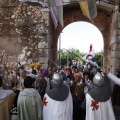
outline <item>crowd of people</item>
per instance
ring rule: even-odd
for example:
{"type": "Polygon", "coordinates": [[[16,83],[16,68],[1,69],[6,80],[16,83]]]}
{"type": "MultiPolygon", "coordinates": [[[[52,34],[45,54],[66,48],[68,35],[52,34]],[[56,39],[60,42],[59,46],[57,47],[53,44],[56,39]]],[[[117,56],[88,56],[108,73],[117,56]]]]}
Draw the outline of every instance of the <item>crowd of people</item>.
{"type": "Polygon", "coordinates": [[[62,67],[58,69],[56,66],[50,66],[46,69],[42,69],[41,64],[37,62],[30,65],[30,68],[27,68],[22,64],[17,72],[12,70],[9,75],[8,80],[4,80],[4,79],[1,75],[0,80],[0,120],[115,120],[113,108],[111,102],[111,94],[112,92],[110,86],[110,79],[120,85],[120,80],[117,75],[114,75],[101,68],[99,71],[97,68],[87,63],[84,65],[73,62],[70,66],[66,67],[62,67]],[[101,71],[103,74],[102,76],[101,71]]]}

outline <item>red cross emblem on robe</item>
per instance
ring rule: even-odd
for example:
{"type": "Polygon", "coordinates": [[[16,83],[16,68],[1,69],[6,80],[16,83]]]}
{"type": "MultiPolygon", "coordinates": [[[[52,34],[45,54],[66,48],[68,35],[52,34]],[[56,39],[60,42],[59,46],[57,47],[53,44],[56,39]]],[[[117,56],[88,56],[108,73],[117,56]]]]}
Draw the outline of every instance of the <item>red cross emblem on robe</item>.
{"type": "Polygon", "coordinates": [[[44,98],[43,102],[44,100],[43,104],[44,102],[44,106],[47,106],[48,101],[47,103],[46,99],[48,98],[44,98]]]}
{"type": "Polygon", "coordinates": [[[99,107],[98,102],[99,104],[99,102],[95,100],[94,102],[92,99],[91,108],[92,106],[92,111],[94,111],[98,109],[99,107]]]}

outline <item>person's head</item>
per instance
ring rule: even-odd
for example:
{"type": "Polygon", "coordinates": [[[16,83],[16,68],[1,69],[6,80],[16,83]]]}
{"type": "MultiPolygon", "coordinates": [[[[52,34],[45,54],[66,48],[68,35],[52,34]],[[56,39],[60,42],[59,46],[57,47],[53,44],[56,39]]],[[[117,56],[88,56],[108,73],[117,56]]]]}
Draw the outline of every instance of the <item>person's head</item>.
{"type": "Polygon", "coordinates": [[[119,70],[119,68],[117,67],[115,67],[115,72],[116,74],[119,70]]]}
{"type": "Polygon", "coordinates": [[[84,71],[83,76],[85,79],[89,79],[90,75],[89,72],[85,72],[84,71]]]}
{"type": "Polygon", "coordinates": [[[43,77],[48,77],[49,73],[49,72],[46,68],[44,71],[43,69],[42,76],[43,77]]]}
{"type": "Polygon", "coordinates": [[[0,78],[0,88],[2,86],[3,82],[1,75],[0,78]]]}
{"type": "Polygon", "coordinates": [[[31,64],[30,66],[33,71],[34,69],[34,64],[31,64]]]}
{"type": "Polygon", "coordinates": [[[71,76],[69,74],[67,77],[67,81],[70,81],[71,80],[71,76]]]}
{"type": "Polygon", "coordinates": [[[53,67],[53,72],[56,73],[57,72],[57,68],[55,67],[53,67]]]}
{"type": "Polygon", "coordinates": [[[53,72],[53,68],[54,67],[50,66],[48,67],[48,71],[49,71],[53,72]]]}
{"type": "Polygon", "coordinates": [[[63,79],[61,75],[58,73],[57,73],[53,75],[51,82],[54,84],[58,85],[63,83],[63,79]]]}
{"type": "Polygon", "coordinates": [[[67,75],[72,75],[72,72],[70,68],[65,68],[65,71],[67,75]]]}
{"type": "Polygon", "coordinates": [[[40,62],[36,62],[35,65],[37,70],[39,71],[41,67],[41,66],[40,62]]]}
{"type": "Polygon", "coordinates": [[[24,80],[24,87],[27,88],[34,88],[34,85],[35,79],[31,78],[33,77],[27,76],[26,76],[24,80]]]}
{"type": "Polygon", "coordinates": [[[82,80],[82,75],[80,73],[76,73],[75,76],[75,82],[80,82],[81,78],[82,80]]]}
{"type": "Polygon", "coordinates": [[[42,69],[39,70],[39,75],[42,76],[42,69]]]}
{"type": "Polygon", "coordinates": [[[65,70],[60,70],[60,72],[59,72],[61,75],[65,74],[64,71],[65,70]]]}
{"type": "Polygon", "coordinates": [[[77,66],[72,66],[72,71],[75,72],[76,72],[77,68],[77,66]]]}
{"type": "Polygon", "coordinates": [[[93,83],[98,86],[104,86],[105,84],[104,77],[100,74],[102,73],[97,72],[93,78],[93,83]]]}

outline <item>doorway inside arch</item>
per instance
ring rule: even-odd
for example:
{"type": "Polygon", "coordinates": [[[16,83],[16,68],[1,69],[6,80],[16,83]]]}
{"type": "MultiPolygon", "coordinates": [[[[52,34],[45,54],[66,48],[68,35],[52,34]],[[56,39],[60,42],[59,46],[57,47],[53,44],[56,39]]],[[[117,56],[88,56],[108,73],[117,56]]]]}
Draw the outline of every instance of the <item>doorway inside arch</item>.
{"type": "Polygon", "coordinates": [[[103,62],[102,57],[103,59],[103,54],[104,42],[103,37],[100,31],[97,27],[92,24],[87,22],[82,21],[80,22],[74,22],[68,25],[63,29],[58,38],[58,61],[59,65],[64,65],[68,66],[71,61],[85,62],[82,60],[82,56],[83,56],[88,53],[89,53],[90,49],[90,45],[92,45],[92,51],[93,49],[96,55],[94,59],[101,67],[103,62]]]}

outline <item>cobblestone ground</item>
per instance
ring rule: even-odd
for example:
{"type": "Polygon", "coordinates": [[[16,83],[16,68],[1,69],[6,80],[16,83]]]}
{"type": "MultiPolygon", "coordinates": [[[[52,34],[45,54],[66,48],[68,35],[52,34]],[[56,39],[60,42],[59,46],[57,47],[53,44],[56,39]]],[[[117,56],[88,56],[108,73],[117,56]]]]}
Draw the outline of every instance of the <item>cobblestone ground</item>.
{"type": "Polygon", "coordinates": [[[120,106],[114,106],[114,109],[116,120],[120,120],[120,106]]]}

